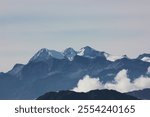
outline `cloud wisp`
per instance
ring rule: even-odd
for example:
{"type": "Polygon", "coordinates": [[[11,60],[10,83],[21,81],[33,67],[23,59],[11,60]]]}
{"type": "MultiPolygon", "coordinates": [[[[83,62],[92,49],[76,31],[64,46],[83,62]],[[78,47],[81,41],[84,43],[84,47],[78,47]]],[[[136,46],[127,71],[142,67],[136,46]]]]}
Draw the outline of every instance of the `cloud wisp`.
{"type": "Polygon", "coordinates": [[[127,70],[123,70],[119,72],[114,79],[114,81],[113,82],[109,82],[105,84],[102,83],[99,79],[100,78],[92,78],[88,76],[88,75],[83,78],[83,79],[78,81],[77,87],[74,88],[73,91],[80,92],[87,92],[91,90],[94,90],[99,89],[99,90],[103,89],[116,90],[116,91],[124,93],[137,90],[141,90],[146,88],[150,88],[150,78],[148,77],[140,76],[142,77],[137,78],[133,81],[131,81],[127,74],[127,70]]]}

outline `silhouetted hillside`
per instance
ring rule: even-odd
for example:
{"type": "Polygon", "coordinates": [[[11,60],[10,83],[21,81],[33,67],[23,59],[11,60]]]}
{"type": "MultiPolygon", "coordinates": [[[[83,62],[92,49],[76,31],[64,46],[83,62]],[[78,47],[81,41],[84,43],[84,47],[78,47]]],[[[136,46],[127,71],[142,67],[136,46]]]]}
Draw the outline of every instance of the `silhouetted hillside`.
{"type": "Polygon", "coordinates": [[[139,99],[144,99],[142,100],[146,99],[144,100],[150,100],[150,89],[142,89],[144,90],[140,90],[127,93],[127,94],[138,98],[139,99]]]}
{"type": "Polygon", "coordinates": [[[37,100],[136,100],[138,99],[132,96],[130,96],[126,94],[120,93],[116,91],[112,90],[93,90],[95,91],[91,91],[87,93],[79,93],[71,91],[66,91],[54,92],[50,92],[43,95],[38,98],[37,100]]]}

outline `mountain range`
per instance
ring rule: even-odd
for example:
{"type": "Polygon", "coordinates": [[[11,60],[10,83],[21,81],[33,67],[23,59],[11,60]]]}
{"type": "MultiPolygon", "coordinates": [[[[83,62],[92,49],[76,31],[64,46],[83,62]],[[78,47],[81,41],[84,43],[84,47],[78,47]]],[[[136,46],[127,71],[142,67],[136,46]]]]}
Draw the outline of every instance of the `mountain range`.
{"type": "Polygon", "coordinates": [[[11,70],[6,73],[0,73],[0,99],[35,99],[40,96],[46,93],[51,91],[70,90],[77,86],[77,82],[81,79],[86,75],[93,77],[99,78],[104,83],[113,81],[118,72],[124,69],[128,70],[128,75],[131,81],[141,76],[141,75],[150,77],[150,74],[146,72],[150,65],[150,54],[143,54],[136,58],[132,59],[125,55],[121,56],[114,56],[105,52],[101,52],[94,49],[88,46],[82,48],[78,51],[76,51],[72,48],[68,48],[61,52],[44,48],[40,50],[31,58],[27,64],[16,64],[11,70]]]}

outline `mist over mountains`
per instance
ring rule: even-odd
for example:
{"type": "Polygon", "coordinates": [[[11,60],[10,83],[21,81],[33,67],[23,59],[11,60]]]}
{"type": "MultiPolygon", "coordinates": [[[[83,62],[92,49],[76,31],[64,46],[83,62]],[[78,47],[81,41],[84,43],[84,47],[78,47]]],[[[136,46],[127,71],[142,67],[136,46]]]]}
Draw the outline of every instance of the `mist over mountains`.
{"type": "MultiPolygon", "coordinates": [[[[129,83],[133,83],[136,79],[143,77],[145,81],[146,77],[149,81],[150,75],[150,54],[143,54],[138,57],[134,59],[129,58],[127,55],[119,56],[114,56],[105,52],[101,52],[90,47],[86,46],[87,47],[82,48],[78,51],[76,51],[72,48],[68,48],[62,52],[59,52],[54,50],[50,50],[45,48],[40,50],[31,58],[27,64],[16,64],[11,70],[6,73],[0,73],[0,99],[35,99],[40,96],[47,92],[54,91],[67,90],[71,90],[75,88],[79,82],[81,80],[87,75],[92,78],[96,78],[104,85],[110,83],[116,84],[113,81],[117,81],[116,77],[122,70],[126,70],[126,75],[129,80],[128,84],[129,83]]],[[[90,82],[86,82],[88,86],[88,83],[90,86],[90,82]]],[[[145,85],[150,87],[150,84],[145,85]]],[[[144,84],[143,80],[141,80],[143,83],[144,84]]]]}

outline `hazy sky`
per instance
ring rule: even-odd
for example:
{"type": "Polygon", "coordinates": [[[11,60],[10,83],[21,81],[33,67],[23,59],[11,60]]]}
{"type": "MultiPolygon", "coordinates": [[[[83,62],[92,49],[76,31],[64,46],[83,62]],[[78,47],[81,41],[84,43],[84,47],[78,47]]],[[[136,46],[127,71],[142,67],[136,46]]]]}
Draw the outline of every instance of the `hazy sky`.
{"type": "Polygon", "coordinates": [[[0,71],[6,71],[10,70],[15,63],[26,63],[33,56],[35,52],[42,48],[46,48],[59,50],[63,50],[66,48],[71,46],[77,50],[84,46],[88,45],[92,47],[101,51],[105,51],[112,54],[117,55],[121,55],[126,54],[130,57],[135,57],[142,53],[150,53],[150,0],[0,0],[0,71]]]}

